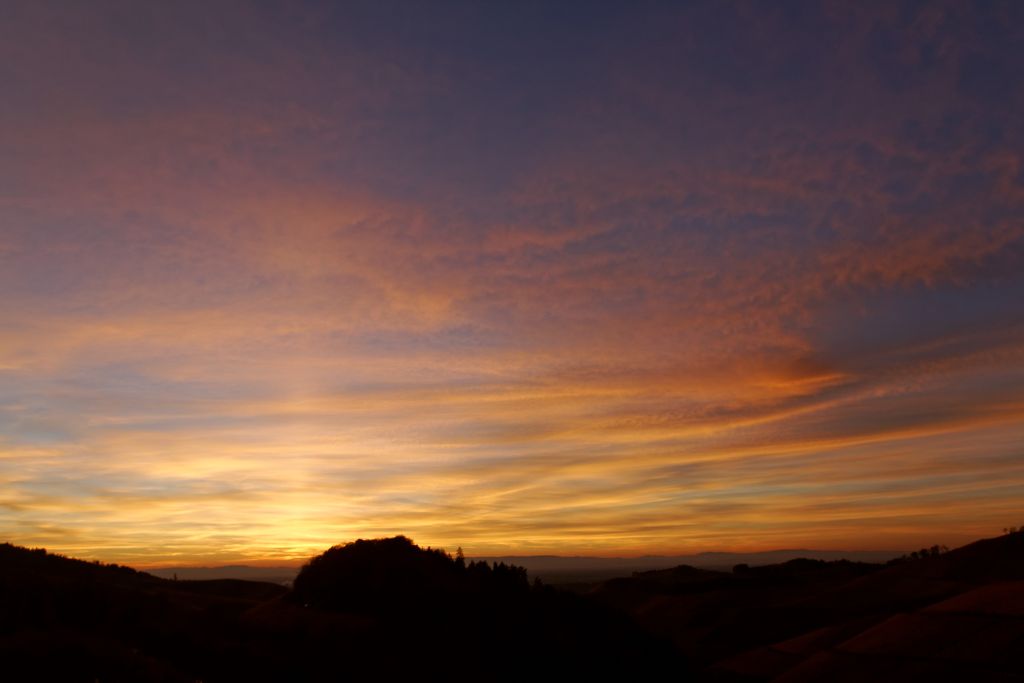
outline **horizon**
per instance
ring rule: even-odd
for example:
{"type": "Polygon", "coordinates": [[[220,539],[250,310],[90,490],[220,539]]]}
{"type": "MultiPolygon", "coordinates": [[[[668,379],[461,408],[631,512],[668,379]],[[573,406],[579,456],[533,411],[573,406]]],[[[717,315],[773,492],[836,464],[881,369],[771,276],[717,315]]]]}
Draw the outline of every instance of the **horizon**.
{"type": "MultiPolygon", "coordinates": [[[[622,555],[536,554],[498,553],[479,554],[464,553],[465,559],[504,560],[526,560],[553,559],[557,560],[632,561],[664,559],[693,558],[712,555],[757,556],[803,553],[833,555],[847,554],[851,556],[888,555],[895,557],[911,552],[911,548],[830,548],[808,547],[781,547],[761,550],[704,550],[688,552],[622,555]]],[[[320,551],[304,558],[294,559],[255,558],[241,562],[203,564],[173,563],[158,560],[153,563],[135,563],[128,566],[141,570],[204,569],[244,568],[261,569],[298,569],[311,559],[330,549],[326,547],[320,551]]],[[[433,548],[452,556],[457,552],[444,547],[433,548]]],[[[340,547],[356,541],[369,539],[352,539],[329,547],[340,547]]],[[[86,556],[73,558],[89,561],[106,561],[86,556]]],[[[965,545],[992,537],[974,538],[965,545]]],[[[59,552],[46,548],[40,548],[49,552],[59,552]]],[[[962,546],[952,546],[947,549],[955,549],[962,546]]],[[[116,564],[124,564],[114,561],[107,561],[116,564]]],[[[433,547],[423,545],[426,550],[433,547]]],[[[943,544],[931,544],[945,547],[943,544]]],[[[416,539],[410,539],[414,544],[416,539]]]]}
{"type": "Polygon", "coordinates": [[[956,547],[1024,521],[1024,62],[1024,2],[777,2],[341,3],[319,0],[220,3],[14,2],[0,28],[0,540],[120,564],[301,561],[345,539],[407,535],[423,546],[465,549],[475,555],[681,555],[716,549],[956,547]]]}
{"type": "MultiPolygon", "coordinates": [[[[510,561],[551,560],[636,563],[640,566],[646,561],[690,559],[712,556],[728,556],[753,560],[760,557],[775,556],[813,557],[827,556],[833,559],[851,559],[855,561],[879,562],[883,558],[896,558],[910,552],[910,549],[883,549],[873,548],[849,549],[797,548],[793,547],[751,551],[733,550],[707,550],[687,553],[628,555],[514,554],[463,554],[467,560],[510,561]]],[[[320,552],[306,558],[295,560],[255,559],[241,563],[211,564],[188,564],[161,562],[127,565],[111,562],[143,571],[246,569],[269,570],[279,569],[300,570],[309,560],[329,550],[325,548],[320,552]]],[[[410,539],[414,544],[427,550],[440,550],[451,557],[455,557],[456,551],[416,544],[414,539],[410,539]]],[[[102,561],[89,557],[75,557],[63,555],[72,559],[88,561],[102,561]]],[[[331,548],[341,547],[357,540],[375,540],[371,539],[355,539],[349,542],[337,544],[331,548]]],[[[51,553],[56,552],[46,548],[28,548],[34,550],[43,550],[51,553]]],[[[973,540],[965,545],[970,545],[980,540],[989,540],[994,537],[973,540]]],[[[962,546],[950,548],[942,546],[945,550],[954,550],[962,546]]]]}

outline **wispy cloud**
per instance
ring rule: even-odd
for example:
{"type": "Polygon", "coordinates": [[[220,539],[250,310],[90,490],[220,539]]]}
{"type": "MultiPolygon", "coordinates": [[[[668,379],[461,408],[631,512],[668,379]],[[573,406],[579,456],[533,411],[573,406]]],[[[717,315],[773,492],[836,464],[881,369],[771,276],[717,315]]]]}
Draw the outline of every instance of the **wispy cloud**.
{"type": "Polygon", "coordinates": [[[1020,10],[1013,4],[790,8],[698,3],[685,7],[595,8],[568,15],[541,6],[481,12],[468,7],[404,8],[412,19],[312,2],[297,9],[175,5],[147,12],[114,3],[51,10],[31,3],[13,7],[0,37],[4,90],[0,208],[0,533],[16,542],[121,561],[225,561],[298,557],[355,536],[407,533],[422,542],[479,552],[651,552],[716,548],[951,544],[1000,529],[1021,514],[1020,424],[1024,415],[1024,206],[1020,10]]]}

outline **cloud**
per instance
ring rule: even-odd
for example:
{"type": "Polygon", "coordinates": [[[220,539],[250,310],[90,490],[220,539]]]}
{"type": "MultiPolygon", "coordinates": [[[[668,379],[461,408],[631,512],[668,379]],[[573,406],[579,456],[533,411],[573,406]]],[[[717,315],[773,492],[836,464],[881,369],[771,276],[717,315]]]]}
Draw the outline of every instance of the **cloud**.
{"type": "Polygon", "coordinates": [[[359,534],[413,533],[417,541],[492,551],[625,552],[789,545],[946,544],[1006,526],[1021,484],[1011,442],[1022,411],[1022,201],[1016,12],[1012,5],[863,8],[839,4],[807,9],[700,3],[683,8],[595,9],[508,8],[499,19],[468,7],[435,8],[415,21],[313,2],[298,9],[175,5],[146,13],[114,3],[63,13],[28,4],[14,9],[0,44],[11,85],[0,118],[6,130],[0,202],[0,479],[5,483],[0,531],[13,540],[126,561],[294,558],[359,534]]]}

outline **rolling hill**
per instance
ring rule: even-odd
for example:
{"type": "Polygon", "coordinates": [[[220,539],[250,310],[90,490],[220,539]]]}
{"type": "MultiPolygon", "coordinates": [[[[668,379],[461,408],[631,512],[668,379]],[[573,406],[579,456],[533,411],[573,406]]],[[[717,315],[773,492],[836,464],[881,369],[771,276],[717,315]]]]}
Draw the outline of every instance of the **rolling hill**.
{"type": "Polygon", "coordinates": [[[292,586],[236,579],[172,580],[120,566],[88,562],[6,544],[0,546],[0,654],[5,680],[130,681],[338,680],[353,677],[458,677],[460,670],[483,680],[519,679],[543,672],[548,676],[615,675],[631,678],[671,671],[678,680],[745,681],[942,680],[1009,681],[1024,675],[1024,554],[1024,533],[979,541],[949,552],[882,563],[800,558],[762,566],[738,565],[731,572],[681,565],[603,581],[582,596],[529,581],[525,569],[502,563],[462,560],[398,537],[335,546],[303,567],[292,586]]]}

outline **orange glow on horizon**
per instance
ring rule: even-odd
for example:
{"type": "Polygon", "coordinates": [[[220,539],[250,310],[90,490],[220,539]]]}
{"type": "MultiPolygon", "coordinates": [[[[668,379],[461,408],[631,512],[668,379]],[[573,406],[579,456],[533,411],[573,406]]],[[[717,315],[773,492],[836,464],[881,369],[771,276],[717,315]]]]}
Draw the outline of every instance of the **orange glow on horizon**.
{"type": "Polygon", "coordinates": [[[621,556],[787,548],[900,550],[962,543],[1024,522],[1024,133],[1019,125],[1016,24],[996,43],[950,7],[941,41],[931,25],[831,6],[801,35],[770,7],[731,17],[721,45],[709,43],[708,19],[688,8],[654,7],[571,24],[524,6],[524,26],[492,27],[484,17],[374,24],[363,36],[346,7],[319,8],[316,21],[270,8],[157,7],[151,17],[100,6],[56,9],[29,4],[12,10],[0,30],[5,79],[0,195],[0,540],[134,566],[297,563],[339,542],[398,534],[469,555],[544,554],[621,556]],[[871,62],[878,30],[902,49],[871,62]],[[976,49],[998,67],[972,82],[976,49]]]}

